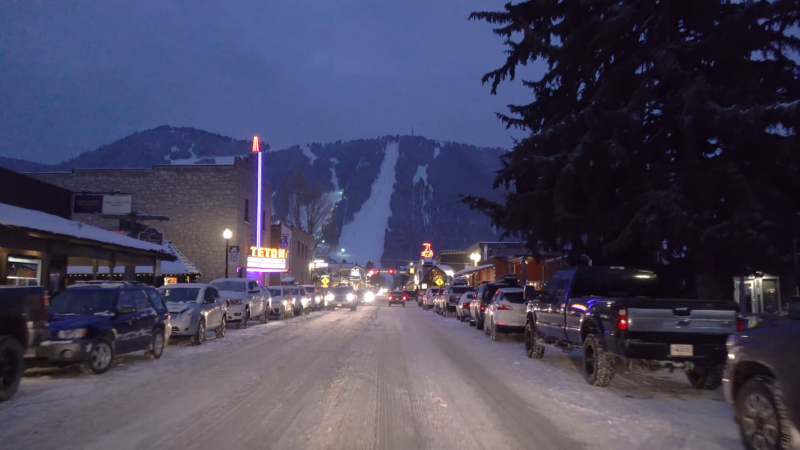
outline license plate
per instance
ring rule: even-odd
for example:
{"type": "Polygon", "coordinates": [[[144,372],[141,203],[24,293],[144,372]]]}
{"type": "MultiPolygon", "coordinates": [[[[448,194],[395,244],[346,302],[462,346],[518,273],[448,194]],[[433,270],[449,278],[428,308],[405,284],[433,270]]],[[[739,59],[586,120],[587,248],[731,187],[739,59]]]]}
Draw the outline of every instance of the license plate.
{"type": "Polygon", "coordinates": [[[693,356],[693,345],[681,344],[670,344],[670,356],[693,356]]]}
{"type": "Polygon", "coordinates": [[[336,307],[341,307],[344,305],[340,303],[336,305],[338,306],[336,307]]]}

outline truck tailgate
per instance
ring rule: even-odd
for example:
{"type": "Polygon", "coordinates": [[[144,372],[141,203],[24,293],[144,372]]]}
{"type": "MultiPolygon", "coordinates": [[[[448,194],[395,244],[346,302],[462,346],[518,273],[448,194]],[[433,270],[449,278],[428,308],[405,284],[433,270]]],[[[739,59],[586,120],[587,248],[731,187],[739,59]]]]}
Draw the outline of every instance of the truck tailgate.
{"type": "Polygon", "coordinates": [[[639,304],[635,301],[629,301],[627,309],[628,315],[628,331],[635,332],[658,332],[704,334],[728,334],[735,333],[737,329],[737,312],[733,304],[726,302],[717,302],[682,300],[652,300],[639,304]]]}

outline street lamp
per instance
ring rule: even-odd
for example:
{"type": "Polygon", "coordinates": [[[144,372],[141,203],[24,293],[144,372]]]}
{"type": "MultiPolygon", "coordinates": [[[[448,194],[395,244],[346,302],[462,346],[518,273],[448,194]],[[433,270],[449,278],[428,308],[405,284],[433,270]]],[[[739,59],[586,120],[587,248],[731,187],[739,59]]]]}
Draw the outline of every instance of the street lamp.
{"type": "Polygon", "coordinates": [[[344,254],[345,250],[345,248],[342,248],[341,251],[342,254],[344,254]]]}
{"type": "Polygon", "coordinates": [[[229,241],[232,236],[232,231],[226,228],[223,233],[223,237],[225,240],[225,278],[229,277],[228,276],[229,264],[229,241]]]}
{"type": "Polygon", "coordinates": [[[468,257],[474,262],[474,266],[476,267],[481,258],[481,256],[478,252],[474,252],[468,257]]]}

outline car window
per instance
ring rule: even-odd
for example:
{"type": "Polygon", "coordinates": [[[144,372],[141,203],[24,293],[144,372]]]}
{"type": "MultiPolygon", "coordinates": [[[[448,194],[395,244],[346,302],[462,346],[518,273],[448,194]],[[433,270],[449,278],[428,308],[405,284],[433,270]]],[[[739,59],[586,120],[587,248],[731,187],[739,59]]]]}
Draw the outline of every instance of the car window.
{"type": "Polygon", "coordinates": [[[219,297],[218,296],[218,291],[213,287],[208,286],[210,287],[207,287],[204,296],[204,300],[211,301],[209,300],[214,300],[219,297]]]}
{"type": "Polygon", "coordinates": [[[128,290],[120,292],[119,299],[118,303],[120,308],[130,308],[137,309],[137,304],[135,292],[137,291],[128,290]]]}
{"type": "Polygon", "coordinates": [[[270,295],[276,297],[278,297],[283,296],[283,292],[281,288],[269,288],[270,295]]]}
{"type": "Polygon", "coordinates": [[[519,291],[515,291],[513,292],[506,292],[502,293],[502,301],[515,304],[521,304],[525,302],[524,293],[519,291]]]}
{"type": "Polygon", "coordinates": [[[164,304],[163,299],[158,291],[154,289],[147,289],[146,292],[151,301],[151,304],[157,309],[161,309],[166,308],[164,304]]]}
{"type": "Polygon", "coordinates": [[[175,288],[169,288],[163,290],[163,294],[167,302],[176,303],[194,302],[197,301],[198,295],[201,288],[191,288],[177,287],[175,288]]]}
{"type": "Polygon", "coordinates": [[[249,282],[248,285],[248,289],[252,291],[253,290],[258,290],[259,288],[257,282],[249,282]]]}
{"type": "Polygon", "coordinates": [[[223,281],[215,281],[211,283],[214,286],[220,291],[237,292],[246,292],[246,288],[247,284],[240,281],[235,281],[225,280],[223,281]]]}
{"type": "Polygon", "coordinates": [[[52,299],[48,309],[51,314],[80,314],[113,313],[116,290],[98,289],[67,289],[62,291],[52,299]]]}
{"type": "Polygon", "coordinates": [[[135,301],[137,311],[143,311],[151,308],[149,298],[144,291],[140,290],[133,290],[133,297],[135,301]]]}

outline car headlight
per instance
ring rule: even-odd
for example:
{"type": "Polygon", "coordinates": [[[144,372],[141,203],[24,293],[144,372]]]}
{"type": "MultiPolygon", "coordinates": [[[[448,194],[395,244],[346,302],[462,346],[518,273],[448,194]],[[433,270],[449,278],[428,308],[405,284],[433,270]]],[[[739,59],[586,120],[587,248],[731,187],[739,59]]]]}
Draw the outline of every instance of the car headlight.
{"type": "Polygon", "coordinates": [[[316,297],[315,295],[315,301],[318,302],[322,300],[321,296],[317,295],[316,297]]]}
{"type": "Polygon", "coordinates": [[[349,295],[348,293],[346,297],[348,301],[352,301],[356,298],[355,297],[351,292],[349,295]]]}
{"type": "Polygon", "coordinates": [[[87,335],[87,328],[76,328],[78,329],[66,330],[60,330],[57,335],[59,339],[73,339],[82,338],[87,335]]]}
{"type": "Polygon", "coordinates": [[[332,301],[334,299],[334,295],[329,293],[329,294],[326,295],[325,298],[326,301],[332,301]]]}
{"type": "Polygon", "coordinates": [[[365,300],[370,302],[374,300],[374,294],[371,292],[369,292],[365,294],[365,300]]]}

